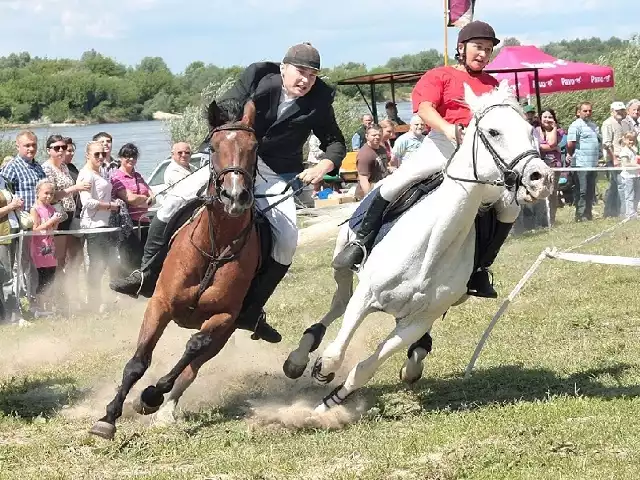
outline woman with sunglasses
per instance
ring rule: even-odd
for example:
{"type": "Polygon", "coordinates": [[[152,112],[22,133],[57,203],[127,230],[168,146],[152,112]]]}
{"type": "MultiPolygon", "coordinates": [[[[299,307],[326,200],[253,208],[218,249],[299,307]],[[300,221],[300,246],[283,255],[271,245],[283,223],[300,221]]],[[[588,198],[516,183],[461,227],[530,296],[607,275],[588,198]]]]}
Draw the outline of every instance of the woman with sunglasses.
{"type": "MultiPolygon", "coordinates": [[[[80,197],[82,208],[80,219],[80,227],[84,229],[105,228],[109,226],[109,219],[111,211],[116,211],[120,208],[117,203],[112,201],[112,185],[110,181],[102,177],[100,173],[100,168],[107,155],[104,146],[98,140],[87,143],[85,159],[86,163],[79,173],[76,185],[89,184],[89,189],[80,192],[80,197]]],[[[95,298],[101,299],[100,292],[101,279],[107,267],[107,256],[111,246],[110,235],[101,233],[86,234],[87,249],[89,260],[89,266],[87,274],[88,285],[96,289],[92,294],[92,303],[95,298]]],[[[99,301],[101,314],[105,307],[99,301]]]]}
{"type": "MultiPolygon", "coordinates": [[[[43,163],[42,166],[45,173],[54,186],[55,190],[53,203],[54,207],[58,205],[66,212],[67,218],[62,222],[58,224],[57,230],[69,230],[76,208],[76,203],[74,198],[78,192],[90,190],[90,184],[87,182],[76,183],[70,173],[66,161],[68,147],[67,138],[57,134],[49,136],[46,142],[46,149],[49,156],[48,160],[43,163]]],[[[57,271],[61,273],[65,265],[68,237],[67,235],[56,235],[54,238],[56,257],[57,256],[58,267],[57,271]]]]}

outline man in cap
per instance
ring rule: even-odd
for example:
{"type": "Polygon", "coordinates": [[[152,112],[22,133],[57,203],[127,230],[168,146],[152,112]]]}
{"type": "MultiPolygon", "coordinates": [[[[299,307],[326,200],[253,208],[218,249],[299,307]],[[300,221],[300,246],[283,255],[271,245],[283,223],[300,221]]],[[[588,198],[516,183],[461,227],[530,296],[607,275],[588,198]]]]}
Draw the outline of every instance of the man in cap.
{"type": "Polygon", "coordinates": [[[400,119],[398,115],[397,104],[391,101],[390,101],[385,104],[386,115],[386,119],[390,120],[394,122],[399,125],[404,125],[407,123],[400,119]]]}
{"type": "MultiPolygon", "coordinates": [[[[625,132],[631,131],[630,125],[624,121],[627,116],[626,105],[620,101],[615,101],[610,105],[611,115],[602,123],[602,135],[603,155],[606,161],[607,167],[616,167],[620,165],[620,161],[618,155],[622,146],[622,138],[625,132]]],[[[621,171],[609,171],[610,185],[605,194],[605,200],[604,217],[616,217],[624,214],[626,208],[625,206],[624,183],[620,175],[621,171]]]]}
{"type": "Polygon", "coordinates": [[[526,120],[534,127],[540,126],[539,125],[539,120],[537,115],[536,114],[536,110],[534,106],[532,105],[526,105],[523,107],[523,111],[525,114],[526,120]]]}
{"type": "MultiPolygon", "coordinates": [[[[254,128],[258,144],[258,162],[254,188],[257,195],[269,194],[274,196],[256,199],[256,206],[263,211],[272,206],[265,214],[271,225],[273,236],[272,256],[263,260],[263,267],[252,283],[236,324],[240,328],[254,331],[254,336],[275,344],[281,340],[280,334],[267,323],[263,307],[290,267],[297,245],[296,206],[289,192],[279,196],[289,181],[296,177],[306,183],[316,184],[322,181],[325,174],[337,172],[346,153],[345,140],[337,124],[332,105],[336,91],[317,77],[320,66],[320,54],[310,43],[302,43],[289,48],[280,64],[272,62],[260,62],[249,65],[236,82],[217,103],[220,107],[226,104],[245,104],[249,99],[254,102],[256,109],[254,128]],[[311,132],[320,140],[320,148],[325,154],[318,163],[305,170],[303,166],[303,147],[311,132]]],[[[164,229],[172,215],[190,198],[196,197],[193,189],[188,192],[173,191],[175,198],[182,196],[185,200],[179,204],[174,203],[161,207],[151,226],[141,269],[133,272],[129,277],[111,282],[110,286],[114,291],[137,297],[138,292],[145,296],[152,295],[164,255],[164,229]]],[[[201,177],[197,188],[209,181],[208,169],[200,169],[192,175],[201,177]]]]}

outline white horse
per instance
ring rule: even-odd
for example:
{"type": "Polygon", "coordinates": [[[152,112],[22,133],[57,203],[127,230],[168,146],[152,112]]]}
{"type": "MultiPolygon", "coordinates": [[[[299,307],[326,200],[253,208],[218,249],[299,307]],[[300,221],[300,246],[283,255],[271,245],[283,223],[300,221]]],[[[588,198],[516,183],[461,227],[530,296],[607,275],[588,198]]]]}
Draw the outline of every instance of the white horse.
{"type": "MultiPolygon", "coordinates": [[[[552,173],[533,148],[532,128],[526,121],[512,91],[505,82],[489,93],[477,97],[465,84],[465,99],[474,116],[466,131],[463,142],[445,169],[444,180],[439,187],[405,213],[374,249],[358,274],[359,282],[354,292],[352,270],[333,270],[337,286],[330,310],[321,321],[305,331],[296,350],[290,354],[283,368],[287,377],[296,378],[303,374],[309,359],[309,353],[317,349],[328,326],[344,313],[342,325],[336,337],[326,348],[312,369],[312,376],[320,383],[329,383],[341,365],[347,348],[357,328],[369,313],[383,311],[396,317],[396,327],[368,358],[357,364],[349,373],[345,381],[322,400],[315,410],[320,413],[342,403],[349,395],[369,381],[383,362],[400,349],[413,345],[400,374],[402,380],[408,383],[416,382],[422,375],[422,362],[428,352],[428,347],[417,342],[430,331],[433,323],[451,307],[466,301],[467,283],[473,270],[476,237],[474,220],[481,206],[495,203],[510,186],[520,202],[532,202],[550,195],[552,173]]],[[[355,236],[346,223],[338,235],[334,256],[355,236]]]]}

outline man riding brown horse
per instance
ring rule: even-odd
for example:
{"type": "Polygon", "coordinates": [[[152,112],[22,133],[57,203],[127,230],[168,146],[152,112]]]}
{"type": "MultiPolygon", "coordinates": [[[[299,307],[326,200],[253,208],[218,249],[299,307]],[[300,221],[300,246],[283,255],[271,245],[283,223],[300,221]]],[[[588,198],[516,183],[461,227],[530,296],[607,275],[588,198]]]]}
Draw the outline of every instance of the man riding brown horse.
{"type": "MultiPolygon", "coordinates": [[[[252,99],[255,105],[256,114],[254,127],[258,144],[258,162],[255,183],[256,206],[265,215],[271,226],[273,242],[271,256],[264,259],[262,268],[251,284],[236,325],[240,328],[254,332],[254,337],[273,343],[281,341],[281,335],[267,323],[263,307],[291,265],[297,245],[298,233],[296,222],[296,209],[293,197],[285,192],[290,180],[296,177],[306,183],[316,184],[323,180],[324,175],[337,170],[346,154],[345,140],[337,124],[332,105],[336,91],[316,76],[320,68],[320,54],[311,44],[304,43],[290,47],[280,64],[269,62],[254,63],[247,67],[234,85],[218,102],[233,101],[243,104],[252,99]],[[312,131],[321,141],[320,149],[326,153],[324,159],[311,168],[303,169],[303,147],[312,131]]],[[[206,168],[193,174],[198,178],[184,184],[197,184],[197,188],[184,192],[178,184],[159,210],[150,227],[141,267],[125,278],[112,281],[109,286],[114,291],[136,297],[140,294],[146,297],[153,295],[157,279],[166,254],[166,228],[171,218],[210,179],[206,168]]]]}

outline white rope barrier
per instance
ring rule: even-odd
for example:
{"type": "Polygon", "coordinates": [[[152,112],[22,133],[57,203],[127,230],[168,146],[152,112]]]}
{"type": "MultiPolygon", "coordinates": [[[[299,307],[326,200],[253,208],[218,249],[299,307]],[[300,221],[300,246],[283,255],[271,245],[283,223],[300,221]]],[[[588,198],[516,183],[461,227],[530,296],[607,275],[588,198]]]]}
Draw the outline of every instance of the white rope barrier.
{"type": "Polygon", "coordinates": [[[636,171],[640,170],[640,164],[639,166],[623,167],[552,167],[550,170],[560,172],[569,172],[592,171],[624,171],[622,170],[636,171]]]}
{"type": "Polygon", "coordinates": [[[469,378],[473,370],[482,350],[498,320],[505,312],[524,286],[531,278],[546,258],[557,259],[582,263],[588,263],[640,267],[640,258],[616,256],[612,256],[572,253],[572,251],[595,241],[612,232],[629,221],[631,220],[628,217],[615,225],[595,235],[594,235],[562,252],[555,248],[545,248],[524,275],[501,305],[485,330],[465,370],[464,378],[469,378]]]}
{"type": "Polygon", "coordinates": [[[491,321],[483,334],[465,371],[465,378],[469,377],[482,350],[487,340],[498,320],[506,311],[508,307],[513,300],[546,258],[547,258],[547,253],[545,249],[538,257],[508,296],[503,302],[491,321]]]}
{"type": "Polygon", "coordinates": [[[585,254],[565,252],[560,252],[556,250],[545,252],[548,258],[558,259],[582,263],[589,263],[609,265],[614,265],[640,267],[640,258],[633,257],[611,256],[589,254],[585,254]]]}

